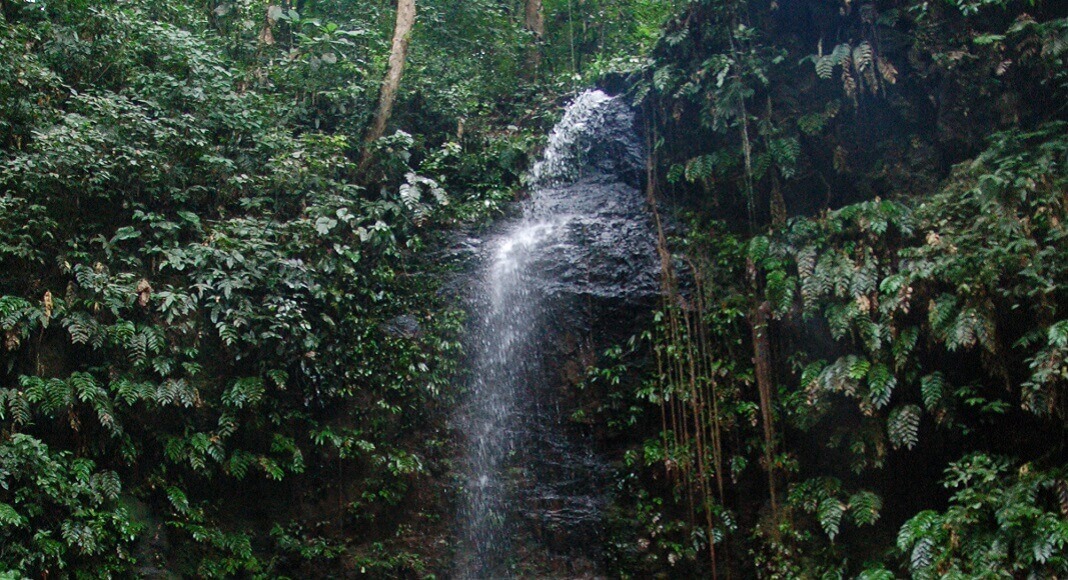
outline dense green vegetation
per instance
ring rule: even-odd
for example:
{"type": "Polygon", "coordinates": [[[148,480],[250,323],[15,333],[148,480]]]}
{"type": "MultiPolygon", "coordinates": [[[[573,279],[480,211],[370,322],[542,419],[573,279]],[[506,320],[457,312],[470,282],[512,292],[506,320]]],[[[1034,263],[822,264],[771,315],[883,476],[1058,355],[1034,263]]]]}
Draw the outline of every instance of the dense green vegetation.
{"type": "Polygon", "coordinates": [[[460,397],[463,317],[442,248],[455,228],[477,228],[522,194],[521,177],[568,92],[599,81],[622,89],[638,110],[650,145],[649,190],[662,220],[664,303],[634,340],[610,349],[589,372],[579,420],[594,426],[621,461],[609,526],[609,573],[638,577],[1059,577],[1068,575],[1068,117],[1068,15],[1053,0],[884,0],[879,2],[726,0],[543,0],[541,31],[524,18],[525,2],[422,0],[389,128],[381,139],[366,141],[390,54],[396,4],[382,0],[177,0],[0,0],[0,577],[151,575],[292,577],[448,575],[451,552],[456,439],[446,421],[460,397]]]}
{"type": "Polygon", "coordinates": [[[448,273],[434,253],[451,224],[478,222],[511,198],[562,89],[581,83],[582,59],[620,55],[632,36],[650,45],[668,9],[651,2],[589,2],[576,14],[564,3],[546,3],[547,36],[538,42],[523,26],[521,3],[422,1],[390,127],[382,139],[363,145],[387,64],[395,6],[385,1],[351,2],[4,0],[0,25],[0,316],[4,338],[0,412],[0,570],[14,577],[149,574],[162,569],[189,576],[373,574],[424,574],[447,568],[448,476],[453,440],[442,426],[455,401],[462,315],[442,287],[448,273]],[[543,51],[540,70],[529,70],[524,55],[543,51]]]}
{"type": "Polygon", "coordinates": [[[1068,18],[1056,2],[692,2],[667,28],[633,86],[656,145],[650,179],[664,206],[686,214],[661,243],[675,253],[665,275],[665,301],[650,330],[607,355],[612,362],[590,379],[624,384],[644,406],[605,405],[606,420],[643,426],[648,438],[629,452],[615,545],[620,569],[629,573],[718,574],[772,577],[1059,577],[1068,574],[1068,493],[1066,366],[1068,133],[1065,119],[1068,18]]]}

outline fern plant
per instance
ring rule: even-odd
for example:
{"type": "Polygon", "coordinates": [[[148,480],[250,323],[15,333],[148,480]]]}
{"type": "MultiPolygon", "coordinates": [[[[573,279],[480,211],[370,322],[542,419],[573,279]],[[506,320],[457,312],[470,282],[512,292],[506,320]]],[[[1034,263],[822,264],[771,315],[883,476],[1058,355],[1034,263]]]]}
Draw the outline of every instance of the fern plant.
{"type": "Polygon", "coordinates": [[[858,526],[871,525],[879,520],[883,504],[881,498],[871,491],[863,490],[850,494],[845,491],[840,480],[833,478],[818,478],[804,481],[794,485],[791,489],[788,496],[791,505],[815,516],[820,527],[832,542],[838,536],[844,523],[851,522],[858,526]]]}
{"type": "Polygon", "coordinates": [[[1011,577],[1026,574],[1038,577],[1057,577],[1068,573],[1068,500],[1061,492],[1065,475],[1063,468],[1043,470],[1031,464],[1018,465],[1006,458],[975,453],[951,464],[946,471],[945,487],[953,491],[950,506],[945,512],[923,511],[901,526],[897,543],[911,573],[920,578],[986,577],[991,576],[1011,577]]]}
{"type": "Polygon", "coordinates": [[[873,95],[884,93],[884,84],[895,84],[899,73],[894,65],[877,54],[872,44],[867,40],[863,40],[855,45],[848,43],[841,43],[835,46],[830,53],[813,55],[809,57],[814,63],[816,75],[821,79],[830,80],[837,66],[841,68],[840,74],[843,90],[848,98],[856,104],[858,95],[867,92],[873,95]]]}
{"type": "Polygon", "coordinates": [[[90,563],[102,574],[120,573],[132,564],[134,543],[142,527],[119,502],[122,484],[117,474],[111,471],[98,470],[94,462],[84,458],[74,458],[70,452],[55,452],[37,438],[23,434],[14,434],[0,446],[0,541],[3,545],[0,572],[13,572],[25,577],[45,576],[49,570],[78,569],[90,563]]]}

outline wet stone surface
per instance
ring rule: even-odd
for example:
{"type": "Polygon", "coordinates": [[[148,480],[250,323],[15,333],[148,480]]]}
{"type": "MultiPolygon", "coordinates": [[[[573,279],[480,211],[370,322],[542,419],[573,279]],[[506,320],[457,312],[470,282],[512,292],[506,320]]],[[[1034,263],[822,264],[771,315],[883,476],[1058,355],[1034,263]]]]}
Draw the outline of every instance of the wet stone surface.
{"type": "Polygon", "coordinates": [[[461,506],[457,524],[459,547],[453,575],[463,578],[503,577],[534,574],[594,578],[601,568],[603,535],[602,511],[608,500],[609,470],[606,461],[598,455],[593,434],[569,419],[574,409],[572,392],[596,353],[634,329],[625,317],[604,321],[636,303],[648,303],[658,292],[658,266],[650,220],[636,182],[643,156],[634,132],[632,112],[622,103],[594,90],[578,96],[550,137],[544,160],[532,170],[532,191],[521,218],[506,225],[495,235],[463,242],[461,251],[476,255],[481,265],[465,292],[473,321],[468,342],[471,376],[466,401],[455,423],[466,438],[461,506]]]}

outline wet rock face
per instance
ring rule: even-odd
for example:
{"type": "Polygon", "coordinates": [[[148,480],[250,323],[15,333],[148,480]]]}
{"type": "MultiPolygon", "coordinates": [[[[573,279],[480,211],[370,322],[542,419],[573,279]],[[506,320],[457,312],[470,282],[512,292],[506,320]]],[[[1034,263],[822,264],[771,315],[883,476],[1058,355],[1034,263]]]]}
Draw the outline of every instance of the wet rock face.
{"type": "Polygon", "coordinates": [[[656,293],[658,267],[650,220],[639,185],[644,156],[634,125],[634,114],[623,101],[609,97],[600,91],[591,91],[579,96],[550,135],[543,159],[532,170],[532,192],[524,213],[526,220],[551,224],[554,230],[532,265],[531,274],[536,275],[548,295],[587,295],[596,297],[629,300],[656,293]]]}
{"type": "Polygon", "coordinates": [[[531,181],[536,190],[556,185],[574,183],[590,173],[608,176],[637,188],[640,182],[644,154],[634,127],[634,112],[622,101],[611,97],[600,91],[587,91],[576,98],[551,134],[542,160],[535,165],[531,173],[531,181]]]}
{"type": "Polygon", "coordinates": [[[413,315],[403,314],[395,317],[383,325],[383,330],[390,336],[397,338],[413,339],[421,337],[423,333],[422,327],[417,319],[413,315]]]}
{"type": "Polygon", "coordinates": [[[538,191],[532,202],[533,216],[556,215],[555,238],[548,242],[533,264],[532,272],[540,278],[545,293],[558,296],[575,295],[630,301],[658,293],[658,265],[650,221],[640,191],[609,176],[595,173],[566,186],[558,186],[538,191]]]}
{"type": "Polygon", "coordinates": [[[452,576],[468,578],[544,575],[559,576],[596,575],[602,558],[602,511],[608,500],[609,464],[599,455],[595,432],[570,419],[579,405],[576,387],[600,351],[638,330],[634,312],[646,312],[658,295],[658,264],[652,225],[636,182],[643,160],[634,129],[632,112],[622,103],[596,90],[579,95],[550,137],[544,160],[533,169],[531,197],[523,205],[523,216],[483,242],[465,244],[481,257],[482,270],[472,281],[468,301],[474,321],[469,342],[471,376],[467,401],[456,423],[467,439],[466,464],[458,529],[460,545],[452,576]]]}

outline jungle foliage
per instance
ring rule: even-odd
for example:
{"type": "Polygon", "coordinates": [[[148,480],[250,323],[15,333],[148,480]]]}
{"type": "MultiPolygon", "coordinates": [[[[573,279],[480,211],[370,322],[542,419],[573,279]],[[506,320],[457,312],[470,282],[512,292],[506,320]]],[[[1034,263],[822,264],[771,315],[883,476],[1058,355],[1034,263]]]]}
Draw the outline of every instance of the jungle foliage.
{"type": "Polygon", "coordinates": [[[566,93],[594,81],[627,87],[651,144],[650,197],[663,215],[664,297],[645,332],[605,353],[586,381],[604,396],[580,415],[609,434],[622,463],[609,519],[611,569],[623,575],[869,578],[1055,577],[1068,575],[1068,316],[1068,172],[1068,17],[1061,3],[1045,0],[811,0],[542,0],[544,35],[524,27],[525,2],[421,0],[396,104],[384,138],[363,144],[382,86],[395,10],[392,2],[324,0],[0,0],[0,577],[123,576],[167,572],[201,577],[426,576],[447,573],[454,445],[445,420],[456,403],[463,319],[450,288],[449,231],[478,227],[521,193],[520,177],[566,93]]]}
{"type": "MultiPolygon", "coordinates": [[[[462,315],[444,286],[452,274],[441,252],[448,228],[479,223],[515,196],[520,176],[560,93],[578,72],[525,72],[522,55],[533,42],[521,26],[522,2],[422,0],[395,111],[384,137],[364,146],[362,140],[379,97],[395,7],[389,2],[294,1],[4,0],[0,5],[0,318],[3,347],[0,387],[0,573],[14,577],[140,575],[160,572],[207,577],[431,574],[447,564],[446,547],[450,440],[443,422],[455,401],[462,315]]],[[[546,39],[538,50],[559,54],[558,40],[546,39]]],[[[574,47],[584,59],[600,47],[574,47]]]]}
{"type": "Polygon", "coordinates": [[[655,151],[649,177],[662,210],[678,213],[661,244],[672,256],[665,269],[665,298],[649,330],[609,353],[588,381],[625,385],[639,406],[604,405],[600,410],[608,426],[633,425],[648,436],[627,454],[614,532],[617,569],[636,575],[668,569],[680,575],[865,578],[1059,577],[1068,574],[1068,431],[1066,362],[1068,134],[1064,65],[1068,51],[1068,19],[1058,2],[783,2],[694,0],[667,26],[647,64],[632,75],[631,97],[643,112],[655,151]]]}

